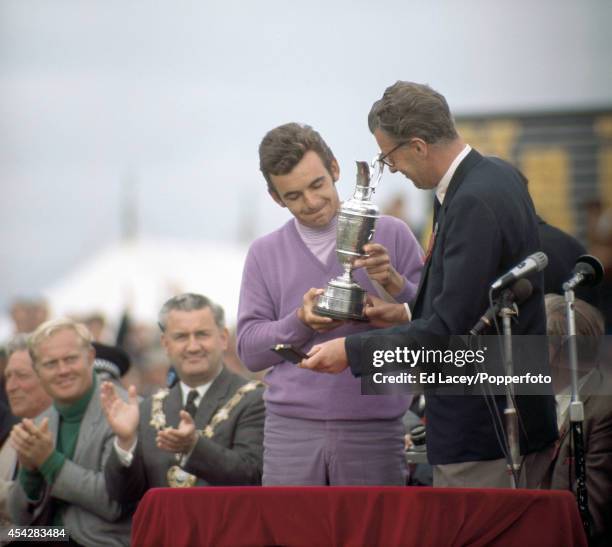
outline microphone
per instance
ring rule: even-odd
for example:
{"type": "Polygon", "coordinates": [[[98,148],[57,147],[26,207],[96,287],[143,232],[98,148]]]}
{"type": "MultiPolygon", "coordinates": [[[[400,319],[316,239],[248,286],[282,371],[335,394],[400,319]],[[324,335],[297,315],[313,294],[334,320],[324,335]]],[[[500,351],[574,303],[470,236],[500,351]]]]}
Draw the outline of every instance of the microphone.
{"type": "Polygon", "coordinates": [[[533,290],[533,286],[527,279],[519,279],[509,288],[504,290],[494,304],[488,308],[484,315],[480,319],[476,325],[470,331],[470,335],[479,335],[486,328],[491,326],[493,319],[497,314],[501,308],[508,306],[515,300],[517,304],[521,304],[531,297],[533,290]]]}
{"type": "Polygon", "coordinates": [[[573,275],[568,281],[564,283],[562,287],[564,291],[572,290],[579,285],[591,286],[595,286],[599,284],[603,277],[604,269],[600,261],[595,257],[591,255],[583,255],[577,258],[573,271],[573,275]]]}
{"type": "Polygon", "coordinates": [[[495,281],[491,286],[491,290],[498,290],[508,285],[514,281],[535,272],[542,271],[548,265],[548,259],[546,254],[542,252],[536,252],[529,256],[507,273],[495,281]]]}

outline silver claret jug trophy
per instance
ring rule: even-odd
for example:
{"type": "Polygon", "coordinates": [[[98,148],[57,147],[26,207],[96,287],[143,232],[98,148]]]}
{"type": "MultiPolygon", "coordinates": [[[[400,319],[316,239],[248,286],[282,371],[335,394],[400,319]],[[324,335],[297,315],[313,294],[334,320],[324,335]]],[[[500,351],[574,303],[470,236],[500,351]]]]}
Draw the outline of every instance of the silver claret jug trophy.
{"type": "Polygon", "coordinates": [[[319,296],[314,310],[316,314],[336,319],[367,320],[364,311],[366,304],[367,292],[354,281],[352,274],[354,261],[359,258],[368,256],[363,250],[363,246],[372,240],[375,232],[376,221],[380,216],[379,207],[370,200],[382,176],[383,165],[375,159],[372,163],[372,169],[377,171],[374,183],[371,178],[368,163],[364,161],[357,161],[357,180],[353,197],[342,204],[338,215],[336,249],[337,257],[344,270],[343,274],[329,281],[323,294],[319,296]]]}

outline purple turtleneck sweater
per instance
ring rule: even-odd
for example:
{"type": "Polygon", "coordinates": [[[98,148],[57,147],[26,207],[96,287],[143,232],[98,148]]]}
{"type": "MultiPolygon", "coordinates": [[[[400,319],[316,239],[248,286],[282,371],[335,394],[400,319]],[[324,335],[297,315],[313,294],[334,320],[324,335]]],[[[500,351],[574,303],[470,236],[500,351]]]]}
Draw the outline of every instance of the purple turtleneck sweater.
{"type": "MultiPolygon", "coordinates": [[[[323,288],[329,280],[341,274],[342,270],[334,252],[330,253],[325,264],[321,262],[306,245],[296,229],[293,219],[277,230],[253,242],[246,259],[243,274],[238,315],[237,339],[239,356],[250,370],[257,371],[272,367],[264,379],[268,387],[265,395],[267,411],[283,416],[318,420],[356,420],[389,419],[402,416],[411,400],[408,396],[361,396],[361,382],[347,369],[336,375],[323,374],[298,368],[272,352],[269,348],[278,343],[289,343],[307,351],[314,345],[324,341],[367,330],[369,325],[350,322],[326,333],[317,333],[298,319],[296,311],[302,304],[303,295],[312,287],[323,288]]],[[[395,299],[399,302],[409,302],[415,295],[422,266],[422,251],[416,239],[404,222],[384,215],[378,220],[373,241],[385,245],[396,270],[406,278],[404,289],[395,299]]],[[[371,294],[377,294],[364,269],[354,271],[354,279],[371,294]]]]}

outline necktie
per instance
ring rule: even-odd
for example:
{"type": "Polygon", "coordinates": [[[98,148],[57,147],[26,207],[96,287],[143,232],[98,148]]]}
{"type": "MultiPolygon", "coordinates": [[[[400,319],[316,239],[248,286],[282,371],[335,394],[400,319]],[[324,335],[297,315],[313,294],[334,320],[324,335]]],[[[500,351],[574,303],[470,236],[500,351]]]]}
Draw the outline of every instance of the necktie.
{"type": "Polygon", "coordinates": [[[435,225],[437,221],[437,219],[441,206],[441,204],[436,195],[434,195],[433,212],[433,224],[435,225]]]}
{"type": "Polygon", "coordinates": [[[424,265],[428,261],[432,254],[433,248],[437,234],[438,228],[437,218],[441,207],[441,204],[436,196],[434,194],[433,213],[433,227],[431,235],[429,241],[426,253],[423,259],[424,265]]]}
{"type": "Polygon", "coordinates": [[[189,391],[186,404],[184,408],[194,419],[197,409],[195,402],[196,399],[199,395],[198,391],[194,389],[189,391]]]}

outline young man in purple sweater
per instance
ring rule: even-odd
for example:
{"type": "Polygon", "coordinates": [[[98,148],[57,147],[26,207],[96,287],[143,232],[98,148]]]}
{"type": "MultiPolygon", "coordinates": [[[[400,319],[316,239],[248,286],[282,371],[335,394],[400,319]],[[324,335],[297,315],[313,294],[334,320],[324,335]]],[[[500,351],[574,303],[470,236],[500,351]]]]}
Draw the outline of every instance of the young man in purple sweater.
{"type": "MultiPolygon", "coordinates": [[[[288,208],[294,218],[275,231],[255,241],[250,248],[245,264],[240,297],[238,324],[238,353],[249,370],[258,371],[272,367],[267,375],[263,485],[404,485],[403,427],[401,420],[410,398],[402,396],[363,396],[360,382],[347,370],[338,375],[322,375],[296,367],[270,350],[276,343],[288,343],[306,351],[320,342],[373,328],[367,324],[334,320],[313,314],[315,299],[329,280],[342,272],[335,254],[337,213],[340,203],[335,184],[339,177],[339,166],[330,149],[318,133],[308,126],[292,123],[272,129],[264,138],[259,149],[261,170],[267,182],[270,195],[280,206],[288,208]]],[[[378,220],[374,241],[364,247],[369,257],[356,262],[355,280],[373,297],[406,303],[415,296],[422,264],[422,251],[410,229],[400,220],[384,216],[378,220]]]]}

